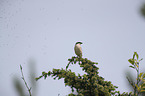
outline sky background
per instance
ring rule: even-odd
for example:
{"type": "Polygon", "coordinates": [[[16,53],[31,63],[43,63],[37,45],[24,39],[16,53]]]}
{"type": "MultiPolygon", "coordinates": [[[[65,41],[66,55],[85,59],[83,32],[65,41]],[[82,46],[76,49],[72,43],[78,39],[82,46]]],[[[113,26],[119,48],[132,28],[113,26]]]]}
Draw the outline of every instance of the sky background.
{"type": "MultiPolygon", "coordinates": [[[[36,76],[40,76],[43,71],[49,72],[54,68],[65,68],[68,62],[67,59],[71,58],[72,56],[76,56],[74,52],[74,46],[77,41],[82,41],[83,43],[82,47],[83,53],[83,57],[99,63],[98,65],[99,69],[99,75],[105,78],[105,80],[110,81],[115,85],[119,87],[117,90],[124,92],[129,92],[130,90],[126,78],[125,73],[128,71],[135,75],[134,71],[127,66],[129,66],[128,59],[132,57],[134,51],[138,51],[140,58],[145,58],[145,20],[140,13],[140,8],[144,1],[142,0],[108,0],[110,1],[102,0],[0,0],[0,78],[0,96],[17,96],[17,92],[15,91],[13,82],[13,78],[17,78],[22,81],[21,76],[19,65],[21,64],[23,68],[24,75],[29,85],[31,85],[29,81],[30,77],[30,73],[29,69],[33,70],[33,67],[30,67],[30,61],[33,61],[35,66],[36,72],[36,76]]],[[[65,86],[63,79],[61,80],[54,80],[50,77],[45,80],[41,78],[37,83],[37,96],[58,96],[59,93],[61,96],[65,96],[71,92],[70,88],[65,86]]],[[[83,74],[82,70],[76,65],[74,65],[70,68],[77,73],[83,74]]],[[[143,60],[140,64],[140,70],[145,72],[145,61],[143,60]]]]}

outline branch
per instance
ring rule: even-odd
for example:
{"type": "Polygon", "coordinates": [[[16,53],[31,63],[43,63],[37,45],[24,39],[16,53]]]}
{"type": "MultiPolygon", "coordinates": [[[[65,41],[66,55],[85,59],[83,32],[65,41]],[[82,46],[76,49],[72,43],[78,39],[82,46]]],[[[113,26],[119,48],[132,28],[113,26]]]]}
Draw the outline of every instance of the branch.
{"type": "Polygon", "coordinates": [[[32,96],[31,93],[31,88],[29,88],[27,82],[25,80],[22,69],[22,66],[20,65],[21,72],[23,81],[24,81],[25,85],[28,90],[30,96],[32,96]]]}

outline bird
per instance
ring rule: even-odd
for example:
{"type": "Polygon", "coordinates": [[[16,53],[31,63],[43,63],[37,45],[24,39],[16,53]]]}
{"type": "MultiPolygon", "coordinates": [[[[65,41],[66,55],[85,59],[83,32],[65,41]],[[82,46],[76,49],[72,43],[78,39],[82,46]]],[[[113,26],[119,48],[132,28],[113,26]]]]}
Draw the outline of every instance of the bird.
{"type": "Polygon", "coordinates": [[[74,49],[76,55],[80,58],[82,58],[82,51],[81,44],[84,44],[81,42],[76,42],[74,49]]]}

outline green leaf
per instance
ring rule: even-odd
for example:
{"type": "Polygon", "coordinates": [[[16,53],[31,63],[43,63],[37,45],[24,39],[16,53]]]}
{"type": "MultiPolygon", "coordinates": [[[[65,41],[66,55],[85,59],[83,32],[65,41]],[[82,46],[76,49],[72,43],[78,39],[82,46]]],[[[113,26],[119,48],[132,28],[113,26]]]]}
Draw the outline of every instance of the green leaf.
{"type": "Polygon", "coordinates": [[[141,77],[143,73],[143,72],[139,74],[140,79],[141,77]]]}
{"type": "Polygon", "coordinates": [[[144,59],[142,58],[138,61],[142,61],[144,59]]]}
{"type": "Polygon", "coordinates": [[[138,61],[139,56],[136,51],[135,53],[134,51],[135,56],[136,55],[138,61]]]}
{"type": "Polygon", "coordinates": [[[40,79],[41,78],[35,78],[36,81],[40,79]]]}
{"type": "Polygon", "coordinates": [[[134,58],[133,60],[132,58],[128,60],[133,66],[134,64],[134,58]]]}
{"type": "Polygon", "coordinates": [[[133,60],[135,57],[135,52],[133,55],[133,60]]]}
{"type": "Polygon", "coordinates": [[[143,87],[145,87],[145,82],[142,84],[140,85],[143,87]]]}
{"type": "Polygon", "coordinates": [[[136,64],[137,69],[138,68],[138,64],[136,64]]]}
{"type": "Polygon", "coordinates": [[[44,70],[42,73],[43,77],[45,74],[44,70]]]}
{"type": "Polygon", "coordinates": [[[74,61],[74,63],[75,65],[77,61],[74,61]]]}
{"type": "Polygon", "coordinates": [[[139,85],[136,85],[137,89],[140,90],[141,90],[141,85],[137,86],[139,85]]]}
{"type": "Polygon", "coordinates": [[[140,92],[145,92],[145,90],[141,90],[140,92]]]}
{"type": "Polygon", "coordinates": [[[135,85],[138,89],[138,85],[136,84],[135,85]]]}
{"type": "Polygon", "coordinates": [[[47,74],[45,74],[44,76],[45,80],[47,78],[47,74]]]}
{"type": "Polygon", "coordinates": [[[143,78],[145,78],[145,72],[142,77],[143,78]]]}
{"type": "Polygon", "coordinates": [[[134,69],[136,67],[130,66],[129,67],[134,69]]]}
{"type": "Polygon", "coordinates": [[[145,83],[141,84],[141,89],[142,91],[145,87],[145,83]]]}
{"type": "Polygon", "coordinates": [[[22,71],[22,66],[20,64],[20,68],[22,71]]]}
{"type": "Polygon", "coordinates": [[[72,87],[72,92],[74,92],[74,89],[72,87]]]}

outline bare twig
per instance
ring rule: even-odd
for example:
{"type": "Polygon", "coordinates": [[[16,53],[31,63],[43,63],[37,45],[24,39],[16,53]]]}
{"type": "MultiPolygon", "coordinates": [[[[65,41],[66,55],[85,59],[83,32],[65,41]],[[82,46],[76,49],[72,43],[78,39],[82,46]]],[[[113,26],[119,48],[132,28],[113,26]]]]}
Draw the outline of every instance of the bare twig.
{"type": "Polygon", "coordinates": [[[29,89],[27,82],[25,80],[22,69],[22,66],[20,65],[21,72],[23,81],[24,81],[25,85],[28,90],[30,96],[32,96],[31,93],[31,86],[29,89]]]}

